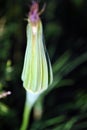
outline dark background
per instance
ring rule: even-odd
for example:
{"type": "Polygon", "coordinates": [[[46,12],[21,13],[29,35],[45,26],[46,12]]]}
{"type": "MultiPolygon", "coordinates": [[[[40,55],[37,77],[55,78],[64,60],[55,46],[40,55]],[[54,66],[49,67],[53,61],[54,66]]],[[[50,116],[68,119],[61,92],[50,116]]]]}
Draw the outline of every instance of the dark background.
{"type": "MultiPolygon", "coordinates": [[[[34,107],[31,113],[30,127],[27,129],[34,130],[87,130],[87,0],[46,0],[40,0],[39,5],[40,3],[40,9],[42,8],[44,3],[46,3],[46,8],[44,12],[41,17],[43,23],[44,31],[45,43],[52,63],[54,74],[54,80],[52,90],[48,89],[48,91],[43,94],[43,100],[42,105],[43,113],[38,121],[34,119],[38,119],[33,116],[34,107]]],[[[25,91],[23,87],[21,79],[21,75],[26,45],[26,28],[27,22],[23,19],[27,17],[31,1],[27,0],[0,0],[0,91],[1,95],[4,91],[11,91],[12,93],[11,95],[4,98],[0,99],[0,130],[19,130],[21,123],[22,119],[23,109],[25,98],[25,91]]]]}

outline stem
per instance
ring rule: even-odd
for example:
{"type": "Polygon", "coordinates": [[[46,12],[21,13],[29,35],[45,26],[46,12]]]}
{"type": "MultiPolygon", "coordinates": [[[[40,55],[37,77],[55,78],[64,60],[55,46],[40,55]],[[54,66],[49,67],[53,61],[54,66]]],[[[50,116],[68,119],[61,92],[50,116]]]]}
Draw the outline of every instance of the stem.
{"type": "Polygon", "coordinates": [[[28,103],[27,94],[26,95],[26,99],[24,109],[23,117],[22,124],[20,130],[27,130],[27,128],[29,124],[30,119],[30,115],[32,107],[32,105],[28,103]]]}
{"type": "Polygon", "coordinates": [[[21,130],[27,130],[28,124],[29,126],[29,121],[32,108],[35,102],[38,98],[40,94],[41,93],[36,94],[29,92],[26,91],[26,99],[24,109],[23,118],[22,123],[20,129],[21,130]]]}

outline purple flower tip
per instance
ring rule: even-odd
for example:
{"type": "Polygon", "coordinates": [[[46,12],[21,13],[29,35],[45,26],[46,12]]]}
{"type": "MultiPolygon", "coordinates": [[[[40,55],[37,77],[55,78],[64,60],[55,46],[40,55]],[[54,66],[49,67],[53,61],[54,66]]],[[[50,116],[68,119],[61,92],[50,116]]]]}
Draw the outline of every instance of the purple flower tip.
{"type": "Polygon", "coordinates": [[[33,23],[37,23],[39,19],[38,10],[39,12],[39,4],[36,2],[34,0],[30,9],[29,16],[30,21],[33,23]]]}

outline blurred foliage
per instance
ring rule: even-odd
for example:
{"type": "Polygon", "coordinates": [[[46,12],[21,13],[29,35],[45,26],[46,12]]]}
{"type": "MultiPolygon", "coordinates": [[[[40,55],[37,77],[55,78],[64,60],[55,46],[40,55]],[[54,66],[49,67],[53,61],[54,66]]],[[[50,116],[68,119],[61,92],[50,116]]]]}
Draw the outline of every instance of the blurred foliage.
{"type": "MultiPolygon", "coordinates": [[[[31,114],[31,126],[27,129],[32,130],[87,130],[87,0],[46,0],[48,1],[41,0],[40,3],[40,9],[43,5],[45,1],[47,5],[46,9],[41,18],[43,22],[45,40],[47,49],[51,58],[54,74],[54,81],[47,91],[41,95],[39,100],[36,103],[31,114]]],[[[12,94],[4,98],[0,98],[0,130],[7,130],[5,129],[14,130],[19,130],[22,119],[23,108],[25,99],[25,91],[22,86],[21,75],[26,44],[26,28],[27,22],[23,19],[27,17],[31,1],[27,0],[19,0],[15,1],[9,0],[10,1],[1,0],[0,3],[0,95],[4,91],[11,91],[12,94]]]]}

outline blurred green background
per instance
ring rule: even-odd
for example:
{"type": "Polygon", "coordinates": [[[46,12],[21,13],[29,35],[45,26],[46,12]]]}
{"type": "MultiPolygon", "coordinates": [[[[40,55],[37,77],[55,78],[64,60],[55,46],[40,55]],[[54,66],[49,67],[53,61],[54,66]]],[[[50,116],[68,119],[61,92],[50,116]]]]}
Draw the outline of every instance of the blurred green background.
{"type": "MultiPolygon", "coordinates": [[[[31,115],[30,125],[28,130],[87,130],[87,1],[85,0],[40,0],[40,10],[45,2],[46,4],[46,8],[44,12],[41,17],[43,23],[45,43],[51,59],[53,68],[54,76],[54,81],[52,85],[46,92],[42,94],[40,98],[36,103],[32,110],[31,115]]],[[[25,100],[25,91],[23,87],[21,79],[21,75],[26,45],[26,28],[27,22],[23,19],[27,17],[31,1],[27,0],[0,0],[0,94],[6,91],[11,91],[11,95],[0,99],[0,130],[18,130],[21,124],[24,104],[25,100]]]]}

